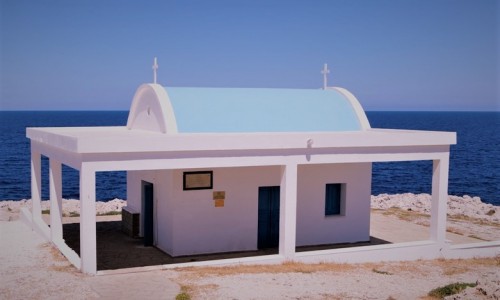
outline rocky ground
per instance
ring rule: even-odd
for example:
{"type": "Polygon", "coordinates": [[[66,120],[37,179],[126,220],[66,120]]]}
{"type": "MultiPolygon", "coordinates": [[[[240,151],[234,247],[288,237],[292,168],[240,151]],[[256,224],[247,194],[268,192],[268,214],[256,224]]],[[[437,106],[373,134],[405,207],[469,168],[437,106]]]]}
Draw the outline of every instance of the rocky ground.
{"type": "MultiPolygon", "coordinates": [[[[447,202],[448,206],[447,215],[447,230],[450,232],[486,241],[500,240],[500,206],[495,206],[491,204],[483,203],[479,197],[471,197],[466,195],[461,197],[457,196],[449,196],[447,202]]],[[[372,210],[382,210],[384,214],[397,216],[401,219],[420,225],[429,226],[430,222],[431,196],[428,194],[415,194],[408,193],[392,195],[384,194],[376,196],[372,196],[371,201],[372,210]]]]}
{"type": "MultiPolygon", "coordinates": [[[[447,201],[448,209],[447,214],[452,217],[458,216],[472,218],[489,222],[500,223],[500,206],[495,206],[491,204],[483,203],[479,197],[471,197],[467,195],[461,196],[455,196],[449,195],[447,201]]],[[[380,209],[399,208],[404,210],[422,213],[429,214],[431,210],[431,195],[427,194],[418,194],[407,193],[403,194],[396,194],[392,195],[386,194],[379,194],[381,195],[371,197],[371,207],[374,209],[380,209]]]]}
{"type": "MultiPolygon", "coordinates": [[[[31,208],[31,199],[24,199],[19,201],[11,200],[6,200],[0,201],[0,220],[4,221],[15,220],[19,217],[20,209],[24,207],[31,208]]],[[[111,212],[121,212],[122,207],[126,205],[126,200],[115,199],[107,202],[97,201],[96,204],[96,215],[103,215],[108,214],[111,212]]],[[[68,217],[75,216],[79,216],[80,210],[80,201],[72,199],[63,199],[63,216],[68,217]]],[[[50,209],[50,201],[41,201],[42,213],[48,213],[50,209]]]]}

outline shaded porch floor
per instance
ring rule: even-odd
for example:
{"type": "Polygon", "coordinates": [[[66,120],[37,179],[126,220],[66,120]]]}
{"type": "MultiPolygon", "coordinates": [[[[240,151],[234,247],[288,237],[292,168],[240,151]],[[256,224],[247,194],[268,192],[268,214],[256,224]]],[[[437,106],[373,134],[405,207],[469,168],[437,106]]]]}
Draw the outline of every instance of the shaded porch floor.
{"type": "MultiPolygon", "coordinates": [[[[235,252],[173,257],[155,247],[143,247],[143,238],[131,238],[121,231],[121,221],[105,221],[96,223],[97,253],[97,271],[168,264],[235,258],[269,255],[278,253],[278,248],[273,248],[254,251],[235,252]]],[[[76,253],[80,254],[80,223],[63,224],[63,236],[68,246],[73,249],[76,253]]],[[[372,245],[385,244],[390,242],[372,237],[370,241],[358,243],[297,247],[296,252],[353,247],[372,245]]]]}

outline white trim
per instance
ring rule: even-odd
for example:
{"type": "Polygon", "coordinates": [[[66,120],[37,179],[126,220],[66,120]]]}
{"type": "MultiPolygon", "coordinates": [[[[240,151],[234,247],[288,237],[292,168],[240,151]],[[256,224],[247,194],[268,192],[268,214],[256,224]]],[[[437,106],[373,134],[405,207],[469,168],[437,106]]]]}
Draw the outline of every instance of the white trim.
{"type": "Polygon", "coordinates": [[[169,98],[164,88],[158,84],[143,84],[137,89],[132,102],[127,122],[127,129],[140,129],[163,133],[177,133],[177,125],[174,112],[169,98]],[[153,114],[146,122],[144,118],[140,119],[139,116],[153,114]]]}
{"type": "Polygon", "coordinates": [[[430,236],[432,240],[442,245],[445,243],[446,237],[447,203],[448,195],[448,184],[449,162],[449,154],[446,154],[440,159],[433,160],[432,187],[432,192],[430,224],[430,236]]]}
{"type": "Polygon", "coordinates": [[[162,110],[164,114],[166,130],[165,133],[178,133],[177,123],[174,110],[171,103],[170,98],[165,88],[158,84],[153,86],[154,89],[157,94],[158,99],[162,105],[162,110]]]}
{"type": "Polygon", "coordinates": [[[250,257],[216,260],[171,264],[112,270],[98,271],[96,275],[109,275],[142,272],[180,268],[210,266],[229,266],[259,264],[279,264],[287,261],[293,261],[305,263],[322,263],[326,262],[349,263],[363,263],[387,261],[413,261],[421,259],[454,258],[495,257],[500,249],[500,241],[483,243],[479,243],[447,247],[442,247],[438,243],[427,240],[425,241],[419,241],[403,243],[357,247],[303,252],[296,253],[294,258],[291,260],[281,255],[269,255],[250,257]]]}
{"type": "Polygon", "coordinates": [[[127,274],[132,273],[144,272],[160,270],[164,270],[180,268],[196,267],[207,266],[224,266],[241,265],[264,264],[277,264],[282,263],[287,260],[283,256],[279,255],[262,255],[264,256],[247,257],[237,258],[233,258],[217,260],[209,260],[205,261],[191,262],[168,264],[152,266],[139,267],[127,268],[112,270],[106,270],[98,271],[96,275],[100,276],[105,275],[127,274]]]}
{"type": "Polygon", "coordinates": [[[345,88],[337,87],[329,87],[328,89],[336,90],[336,91],[340,93],[349,101],[356,113],[361,126],[362,130],[366,130],[371,128],[369,121],[362,106],[355,96],[346,89],[345,88]]]}
{"type": "Polygon", "coordinates": [[[163,158],[145,159],[139,158],[133,159],[109,161],[103,160],[88,163],[93,165],[96,171],[167,170],[197,168],[195,169],[208,168],[237,167],[266,166],[270,166],[283,165],[291,163],[300,164],[324,164],[347,163],[370,162],[382,162],[405,161],[428,160],[440,159],[446,155],[446,152],[435,152],[423,153],[402,151],[399,153],[360,153],[342,154],[330,153],[326,154],[310,155],[309,160],[307,155],[303,154],[298,154],[282,156],[278,155],[263,155],[258,157],[246,156],[220,157],[216,157],[208,155],[204,157],[183,157],[180,155],[163,158]]]}
{"type": "Polygon", "coordinates": [[[41,175],[41,155],[39,151],[34,150],[33,143],[31,146],[31,188],[32,210],[32,221],[34,225],[36,219],[41,221],[41,198],[42,194],[41,185],[42,180],[41,175]]]}
{"type": "Polygon", "coordinates": [[[50,223],[51,241],[54,243],[61,241],[63,241],[63,234],[62,211],[62,167],[61,163],[51,158],[49,161],[49,178],[50,210],[50,223]]]}
{"type": "Polygon", "coordinates": [[[291,259],[295,256],[296,238],[296,227],[297,205],[297,180],[298,172],[296,164],[288,164],[281,167],[280,201],[279,240],[279,254],[287,259],[291,259]]]}
{"type": "Polygon", "coordinates": [[[72,127],[68,128],[27,128],[27,137],[34,141],[70,152],[81,153],[117,153],[138,152],[142,153],[155,152],[182,151],[239,150],[270,149],[280,150],[295,149],[340,148],[359,147],[423,146],[456,144],[456,133],[452,132],[368,129],[363,131],[345,132],[306,132],[284,133],[250,133],[184,134],[165,134],[143,130],[128,130],[124,127],[72,127]]]}
{"type": "Polygon", "coordinates": [[[96,210],[95,206],[96,182],[95,180],[96,174],[94,170],[86,164],[83,164],[80,173],[80,205],[81,209],[80,214],[80,249],[81,271],[88,274],[96,274],[97,270],[96,239],[96,210]]]}

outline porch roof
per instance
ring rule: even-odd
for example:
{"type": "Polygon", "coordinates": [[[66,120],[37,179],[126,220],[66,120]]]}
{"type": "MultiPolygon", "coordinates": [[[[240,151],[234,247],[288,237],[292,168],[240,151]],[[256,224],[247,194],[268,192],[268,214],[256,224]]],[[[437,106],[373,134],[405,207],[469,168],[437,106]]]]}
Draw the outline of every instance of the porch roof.
{"type": "Polygon", "coordinates": [[[259,149],[266,150],[277,150],[315,148],[339,148],[400,147],[423,146],[439,146],[456,144],[456,133],[450,132],[380,129],[370,129],[361,131],[331,132],[281,132],[259,133],[188,133],[166,134],[144,130],[129,130],[125,127],[48,127],[44,128],[27,128],[27,137],[34,141],[65,151],[78,154],[93,153],[137,153],[186,151],[253,150],[259,149]]]}

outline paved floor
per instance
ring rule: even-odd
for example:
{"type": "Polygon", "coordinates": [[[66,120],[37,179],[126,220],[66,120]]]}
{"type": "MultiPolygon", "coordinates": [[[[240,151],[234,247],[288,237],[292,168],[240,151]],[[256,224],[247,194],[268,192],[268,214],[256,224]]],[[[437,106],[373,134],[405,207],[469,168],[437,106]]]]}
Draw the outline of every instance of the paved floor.
{"type": "MultiPolygon", "coordinates": [[[[133,238],[126,235],[121,231],[121,221],[102,221],[96,223],[97,253],[97,268],[99,271],[126,268],[190,262],[234,258],[269,255],[278,253],[278,248],[273,248],[254,251],[236,252],[174,257],[169,255],[155,247],[144,247],[142,238],[133,238]]],[[[63,236],[69,247],[79,254],[80,250],[80,230],[79,223],[63,224],[63,236]]],[[[370,242],[360,243],[325,245],[308,247],[297,247],[296,252],[360,246],[389,243],[386,241],[372,237],[370,242]]]]}
{"type": "MultiPolygon", "coordinates": [[[[97,270],[106,270],[157,265],[210,260],[229,258],[244,257],[273,254],[277,254],[277,249],[271,249],[259,251],[238,252],[177,257],[173,257],[155,247],[144,247],[142,238],[133,238],[126,235],[121,231],[121,221],[105,221],[96,223],[97,253],[97,270]]],[[[63,224],[63,236],[69,247],[79,254],[80,243],[79,238],[79,223],[63,224]]]]}
{"type": "MultiPolygon", "coordinates": [[[[279,253],[277,248],[254,251],[224,253],[177,257],[173,257],[154,247],[144,247],[142,238],[132,238],[124,234],[121,230],[120,216],[99,219],[104,220],[96,223],[97,243],[97,267],[98,271],[127,268],[200,261],[268,255],[279,253]]],[[[429,239],[429,227],[419,225],[399,220],[395,217],[389,217],[376,213],[372,213],[371,228],[371,241],[363,243],[324,245],[311,247],[297,247],[296,252],[339,248],[416,241],[429,239]]],[[[79,254],[80,249],[79,240],[79,223],[68,223],[63,225],[63,236],[69,247],[79,254]]],[[[454,243],[465,243],[478,242],[479,240],[447,232],[447,238],[454,243]]],[[[66,222],[79,222],[76,218],[66,222]]]]}
{"type": "MultiPolygon", "coordinates": [[[[397,216],[391,215],[388,216],[384,215],[383,211],[372,211],[371,216],[371,221],[370,234],[384,240],[390,241],[392,243],[401,243],[405,242],[429,240],[430,238],[430,228],[426,226],[416,224],[406,221],[400,220],[397,216]]],[[[461,244],[482,242],[484,241],[470,237],[449,232],[446,232],[446,239],[450,241],[453,244],[461,244]]]]}

